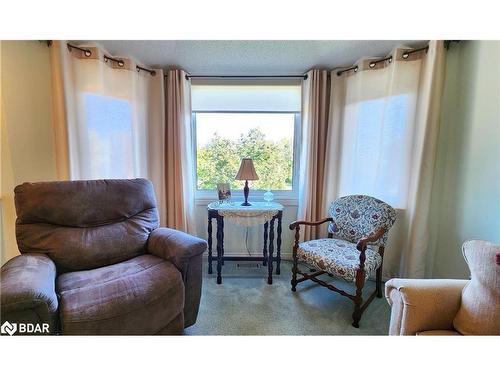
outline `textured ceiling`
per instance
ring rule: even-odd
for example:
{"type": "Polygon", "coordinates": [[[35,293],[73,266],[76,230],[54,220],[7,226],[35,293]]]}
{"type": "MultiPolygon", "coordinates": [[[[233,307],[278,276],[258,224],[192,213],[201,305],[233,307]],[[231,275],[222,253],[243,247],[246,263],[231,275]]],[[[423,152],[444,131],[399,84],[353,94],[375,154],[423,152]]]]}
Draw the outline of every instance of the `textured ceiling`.
{"type": "Polygon", "coordinates": [[[155,68],[181,67],[191,74],[300,74],[314,67],[331,68],[350,65],[361,57],[384,56],[396,45],[419,46],[426,41],[402,41],[396,40],[384,41],[366,40],[334,41],[219,41],[212,40],[204,41],[144,41],[102,40],[97,42],[110,53],[117,56],[132,57],[145,64],[155,68]]]}

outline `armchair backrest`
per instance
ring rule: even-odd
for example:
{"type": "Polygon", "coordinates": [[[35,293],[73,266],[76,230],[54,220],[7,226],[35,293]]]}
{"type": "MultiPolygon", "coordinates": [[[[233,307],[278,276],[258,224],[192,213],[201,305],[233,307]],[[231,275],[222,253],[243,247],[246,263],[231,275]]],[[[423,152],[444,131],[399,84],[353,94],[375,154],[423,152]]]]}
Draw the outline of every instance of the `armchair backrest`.
{"type": "Polygon", "coordinates": [[[375,245],[385,245],[387,239],[388,231],[392,226],[396,218],[396,211],[391,206],[384,202],[373,197],[362,195],[352,195],[339,198],[333,202],[329,209],[329,213],[334,221],[329,224],[329,231],[333,237],[356,243],[361,239],[375,232],[382,227],[386,228],[386,232],[382,237],[375,245]]]}
{"type": "Polygon", "coordinates": [[[145,252],[150,232],[159,226],[159,222],[153,186],[150,181],[142,179],[130,180],[90,180],[26,183],[15,187],[15,202],[17,215],[16,228],[16,236],[19,249],[22,253],[45,253],[53,260],[60,272],[95,268],[117,263],[132,258],[145,252]]]}

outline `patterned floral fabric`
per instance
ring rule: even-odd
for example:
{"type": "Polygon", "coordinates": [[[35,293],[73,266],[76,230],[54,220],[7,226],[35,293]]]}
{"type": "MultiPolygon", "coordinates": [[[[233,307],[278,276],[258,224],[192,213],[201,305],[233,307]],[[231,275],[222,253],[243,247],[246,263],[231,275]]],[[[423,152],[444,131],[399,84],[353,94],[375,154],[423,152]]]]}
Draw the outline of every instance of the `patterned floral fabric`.
{"type": "MultiPolygon", "coordinates": [[[[299,244],[297,251],[297,256],[299,260],[319,269],[350,282],[355,282],[356,271],[359,267],[360,261],[359,262],[360,251],[357,250],[356,244],[346,241],[338,239],[327,239],[310,240],[299,244]]],[[[366,279],[373,274],[382,263],[382,258],[370,244],[366,249],[365,272],[366,279]]]]}
{"type": "Polygon", "coordinates": [[[361,239],[373,233],[381,227],[385,227],[387,231],[382,238],[372,245],[385,245],[389,230],[392,226],[396,218],[396,212],[391,206],[380,200],[369,196],[359,195],[352,195],[339,198],[332,203],[329,212],[333,219],[333,222],[329,224],[328,232],[332,233],[334,238],[345,240],[349,242],[356,243],[361,239]]]}

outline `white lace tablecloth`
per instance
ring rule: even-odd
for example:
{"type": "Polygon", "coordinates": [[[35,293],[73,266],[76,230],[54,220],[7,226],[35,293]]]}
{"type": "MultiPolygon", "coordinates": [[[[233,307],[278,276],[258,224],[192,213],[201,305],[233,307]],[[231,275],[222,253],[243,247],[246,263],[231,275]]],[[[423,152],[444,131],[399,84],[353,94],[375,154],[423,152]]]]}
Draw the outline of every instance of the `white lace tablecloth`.
{"type": "Polygon", "coordinates": [[[275,202],[251,202],[252,206],[242,206],[241,202],[225,203],[213,202],[208,205],[208,209],[213,210],[217,210],[219,215],[230,220],[232,222],[238,225],[248,226],[257,225],[261,225],[272,219],[278,212],[283,210],[283,205],[275,202]]]}

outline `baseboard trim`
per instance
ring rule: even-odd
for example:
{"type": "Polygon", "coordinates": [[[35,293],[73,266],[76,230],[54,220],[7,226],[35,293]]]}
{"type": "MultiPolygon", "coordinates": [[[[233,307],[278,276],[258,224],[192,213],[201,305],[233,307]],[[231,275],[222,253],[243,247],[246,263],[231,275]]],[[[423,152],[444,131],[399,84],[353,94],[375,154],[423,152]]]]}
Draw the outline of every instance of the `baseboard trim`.
{"type": "MultiPolygon", "coordinates": [[[[250,255],[246,252],[237,252],[239,253],[233,252],[225,252],[225,255],[230,256],[248,256],[250,255]]],[[[292,253],[290,252],[281,252],[281,259],[284,260],[292,260],[292,253]]],[[[262,256],[262,253],[251,253],[251,256],[262,256]]],[[[203,256],[204,259],[208,259],[208,252],[205,252],[203,256]]],[[[214,250],[213,254],[214,262],[216,259],[216,253],[214,250]]],[[[276,256],[276,252],[274,252],[272,256],[276,256]]]]}

